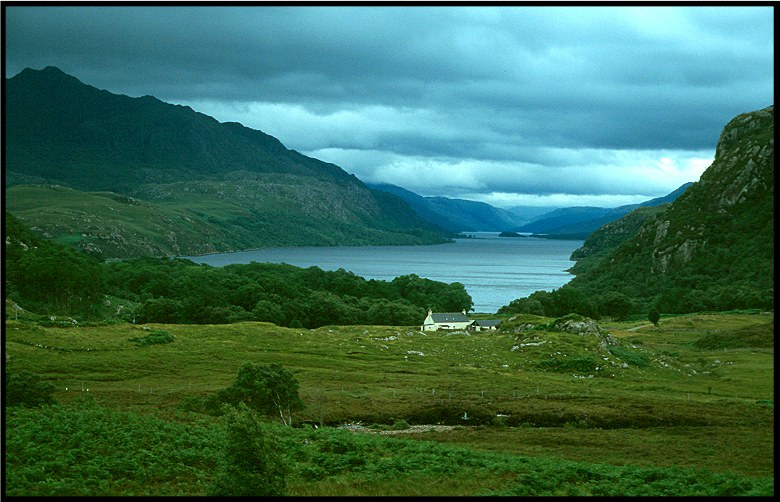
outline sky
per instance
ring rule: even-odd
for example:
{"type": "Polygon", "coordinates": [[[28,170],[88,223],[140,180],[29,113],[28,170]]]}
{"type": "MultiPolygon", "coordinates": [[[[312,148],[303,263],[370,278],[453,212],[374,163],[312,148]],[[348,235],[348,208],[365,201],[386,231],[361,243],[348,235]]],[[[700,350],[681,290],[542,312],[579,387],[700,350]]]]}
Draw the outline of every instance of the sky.
{"type": "Polygon", "coordinates": [[[5,5],[5,77],[10,78],[25,68],[57,67],[91,86],[134,97],[152,95],[168,103],[183,104],[223,122],[238,122],[276,137],[288,148],[336,165],[367,183],[390,183],[423,195],[477,200],[502,208],[517,206],[567,207],[574,206],[616,207],[666,195],[687,182],[695,182],[712,162],[722,128],[736,115],[773,105],[774,11],[772,6],[556,5],[371,5],[343,6],[319,4],[200,6],[193,4],[44,6],[32,5],[5,5]]]}

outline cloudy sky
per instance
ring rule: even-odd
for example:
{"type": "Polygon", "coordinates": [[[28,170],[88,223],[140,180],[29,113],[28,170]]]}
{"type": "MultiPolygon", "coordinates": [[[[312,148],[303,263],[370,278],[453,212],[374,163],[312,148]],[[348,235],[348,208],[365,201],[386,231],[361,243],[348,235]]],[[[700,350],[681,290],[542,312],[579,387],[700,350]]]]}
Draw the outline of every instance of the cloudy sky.
{"type": "Polygon", "coordinates": [[[95,87],[130,96],[152,95],[166,102],[188,105],[221,121],[234,121],[275,136],[290,149],[336,164],[366,182],[395,184],[425,196],[439,195],[483,201],[501,207],[520,205],[557,207],[582,205],[612,207],[665,195],[686,182],[696,181],[712,161],[717,140],[724,125],[736,115],[773,105],[773,7],[550,6],[355,6],[309,5],[212,7],[107,5],[97,6],[6,6],[5,77],[11,77],[23,69],[55,66],[95,87]]]}

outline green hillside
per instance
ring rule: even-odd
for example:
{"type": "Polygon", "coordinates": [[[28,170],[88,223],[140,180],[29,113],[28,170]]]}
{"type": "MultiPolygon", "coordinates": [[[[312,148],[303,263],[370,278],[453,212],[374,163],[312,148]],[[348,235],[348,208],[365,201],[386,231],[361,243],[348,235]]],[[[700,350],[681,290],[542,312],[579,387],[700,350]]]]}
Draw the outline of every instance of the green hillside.
{"type": "Polygon", "coordinates": [[[447,242],[446,231],[423,220],[402,200],[370,189],[337,166],[288,150],[275,138],[235,123],[222,123],[186,107],[167,104],[152,97],[131,98],[90,87],[54,67],[38,71],[27,69],[6,81],[5,127],[7,210],[16,213],[20,220],[44,235],[108,257],[189,255],[273,246],[323,245],[386,245],[429,244],[447,242]],[[71,192],[50,185],[69,188],[71,192]]]}
{"type": "Polygon", "coordinates": [[[583,260],[571,270],[577,275],[566,287],[575,288],[589,298],[612,290],[632,298],[640,312],[654,306],[661,312],[675,313],[742,308],[772,308],[774,304],[774,124],[773,105],[765,109],[739,115],[725,126],[718,142],[714,162],[693,185],[663,211],[632,214],[595,232],[572,257],[583,260]]]}
{"type": "Polygon", "coordinates": [[[233,251],[260,247],[314,245],[380,245],[391,243],[398,245],[445,242],[435,230],[413,227],[419,221],[412,215],[406,213],[410,225],[405,228],[383,218],[381,207],[390,207],[396,216],[403,215],[405,208],[400,203],[393,207],[381,195],[374,201],[358,198],[336,185],[319,183],[307,177],[273,174],[273,182],[246,180],[239,181],[192,181],[150,186],[143,198],[108,192],[85,192],[57,185],[15,185],[6,190],[6,209],[39,235],[106,258],[121,258],[139,256],[181,256],[233,251]]]}
{"type": "Polygon", "coordinates": [[[570,259],[577,262],[569,271],[577,276],[586,273],[589,268],[596,265],[602,260],[606,258],[625,241],[638,233],[639,229],[649,220],[667,209],[669,204],[637,208],[618,220],[604,224],[587,236],[582,246],[573,252],[570,259]]]}

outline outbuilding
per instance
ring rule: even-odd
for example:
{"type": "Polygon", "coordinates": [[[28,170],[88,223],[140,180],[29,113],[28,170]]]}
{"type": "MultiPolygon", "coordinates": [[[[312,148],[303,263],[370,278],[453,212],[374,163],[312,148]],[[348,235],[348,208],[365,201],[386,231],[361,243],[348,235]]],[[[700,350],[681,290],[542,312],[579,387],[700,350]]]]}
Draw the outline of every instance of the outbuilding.
{"type": "Polygon", "coordinates": [[[488,320],[475,320],[473,323],[473,329],[476,331],[493,331],[497,330],[498,326],[500,325],[501,321],[497,319],[490,319],[488,320]]]}

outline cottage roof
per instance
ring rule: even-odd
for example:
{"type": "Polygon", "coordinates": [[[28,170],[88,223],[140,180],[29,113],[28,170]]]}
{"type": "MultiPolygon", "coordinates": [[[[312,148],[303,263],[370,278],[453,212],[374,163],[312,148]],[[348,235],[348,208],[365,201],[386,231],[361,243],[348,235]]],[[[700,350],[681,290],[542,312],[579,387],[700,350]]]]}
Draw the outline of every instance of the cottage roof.
{"type": "Polygon", "coordinates": [[[431,317],[434,323],[459,322],[470,322],[466,315],[462,313],[432,313],[431,317]]]}
{"type": "Polygon", "coordinates": [[[491,327],[500,325],[501,321],[502,320],[496,319],[492,319],[488,320],[477,320],[475,321],[478,326],[483,327],[491,327]]]}

